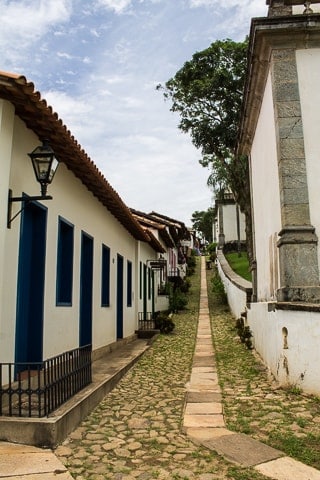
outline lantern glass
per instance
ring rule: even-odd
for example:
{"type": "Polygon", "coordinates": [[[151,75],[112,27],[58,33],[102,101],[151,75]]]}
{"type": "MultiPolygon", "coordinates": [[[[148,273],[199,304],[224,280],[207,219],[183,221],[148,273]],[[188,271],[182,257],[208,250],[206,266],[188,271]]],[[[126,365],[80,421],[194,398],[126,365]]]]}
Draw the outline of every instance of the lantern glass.
{"type": "Polygon", "coordinates": [[[55,156],[53,149],[46,143],[41,146],[39,146],[29,154],[30,158],[31,158],[35,174],[37,180],[41,185],[42,196],[46,194],[47,185],[51,183],[52,181],[58,166],[58,161],[55,156]]]}

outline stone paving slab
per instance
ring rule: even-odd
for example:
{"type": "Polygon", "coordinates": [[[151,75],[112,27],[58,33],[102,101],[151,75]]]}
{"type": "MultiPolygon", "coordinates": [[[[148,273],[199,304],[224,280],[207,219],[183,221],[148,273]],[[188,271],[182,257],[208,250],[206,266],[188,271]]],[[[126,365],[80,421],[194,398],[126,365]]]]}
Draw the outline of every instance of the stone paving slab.
{"type": "Polygon", "coordinates": [[[221,402],[222,398],[222,397],[221,393],[211,392],[206,391],[204,392],[192,391],[188,391],[186,397],[186,404],[190,403],[211,402],[221,402]]]}
{"type": "Polygon", "coordinates": [[[25,476],[28,478],[40,478],[45,478],[45,475],[50,475],[46,478],[53,478],[57,476],[61,479],[66,480],[73,480],[66,468],[54,454],[51,450],[47,450],[37,449],[33,447],[26,447],[22,445],[8,444],[0,443],[0,479],[13,478],[15,477],[20,478],[25,476]]]}
{"type": "Polygon", "coordinates": [[[223,427],[208,428],[190,427],[187,431],[188,434],[191,439],[195,440],[200,443],[203,444],[204,441],[206,441],[224,436],[231,435],[235,435],[235,433],[230,431],[227,429],[223,427]]]}
{"type": "Polygon", "coordinates": [[[216,382],[214,381],[205,380],[201,381],[197,382],[191,382],[189,385],[189,390],[192,391],[197,391],[202,392],[207,391],[211,392],[216,391],[216,392],[220,391],[220,388],[217,381],[216,382]]]}
{"type": "Polygon", "coordinates": [[[209,365],[211,366],[196,367],[192,368],[192,373],[216,373],[216,367],[213,365],[209,365]]]}
{"type": "Polygon", "coordinates": [[[191,383],[213,382],[217,383],[218,381],[218,376],[216,372],[192,372],[190,380],[191,383]]]}
{"type": "Polygon", "coordinates": [[[213,353],[213,349],[212,342],[208,339],[204,339],[202,338],[197,340],[195,349],[198,350],[202,350],[206,352],[207,351],[211,349],[213,353]]]}
{"type": "Polygon", "coordinates": [[[184,427],[188,428],[191,427],[197,427],[195,428],[204,427],[212,427],[210,428],[219,427],[225,427],[225,424],[224,419],[222,414],[200,415],[191,415],[185,414],[184,417],[184,427]]]}
{"type": "Polygon", "coordinates": [[[271,478],[279,480],[320,480],[320,471],[288,457],[284,457],[276,460],[261,464],[254,468],[264,475],[271,478]]]}
{"type": "Polygon", "coordinates": [[[197,337],[197,347],[201,346],[203,348],[202,346],[205,346],[207,345],[211,347],[212,349],[212,342],[211,338],[207,338],[206,336],[200,336],[202,337],[197,337]]]}
{"type": "Polygon", "coordinates": [[[12,476],[12,475],[4,477],[0,477],[1,479],[2,480],[55,480],[53,479],[60,480],[73,480],[73,478],[68,472],[64,473],[58,473],[43,473],[37,474],[33,473],[32,475],[26,475],[12,476]]]}
{"type": "MultiPolygon", "coordinates": [[[[210,347],[209,345],[204,347],[202,345],[201,349],[199,346],[195,348],[195,350],[194,355],[200,357],[209,357],[213,354],[213,350],[211,345],[210,347]]],[[[210,365],[209,363],[208,365],[210,365]]]]}
{"type": "MultiPolygon", "coordinates": [[[[203,445],[215,451],[219,454],[224,456],[228,460],[234,463],[239,464],[245,467],[251,467],[262,463],[269,462],[285,455],[280,451],[266,445],[250,437],[243,434],[234,434],[223,436],[203,442],[203,445]]],[[[298,477],[293,477],[289,480],[302,480],[298,477]]]]}
{"type": "Polygon", "coordinates": [[[186,406],[185,413],[187,415],[201,415],[218,414],[222,414],[222,406],[220,402],[210,402],[190,403],[188,402],[186,406]]]}
{"type": "Polygon", "coordinates": [[[196,367],[209,367],[214,364],[214,356],[213,354],[211,355],[197,355],[193,357],[193,366],[196,367]]]}

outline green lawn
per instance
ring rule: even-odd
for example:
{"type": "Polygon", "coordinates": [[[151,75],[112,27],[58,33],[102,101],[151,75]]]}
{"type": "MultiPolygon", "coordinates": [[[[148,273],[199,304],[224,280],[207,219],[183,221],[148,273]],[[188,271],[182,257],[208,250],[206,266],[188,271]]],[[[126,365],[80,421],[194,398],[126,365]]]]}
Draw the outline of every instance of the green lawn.
{"type": "Polygon", "coordinates": [[[239,275],[245,279],[251,282],[252,280],[251,272],[249,270],[249,263],[248,259],[247,254],[246,252],[241,252],[240,257],[237,252],[233,252],[231,253],[225,254],[225,256],[232,269],[239,275]]]}

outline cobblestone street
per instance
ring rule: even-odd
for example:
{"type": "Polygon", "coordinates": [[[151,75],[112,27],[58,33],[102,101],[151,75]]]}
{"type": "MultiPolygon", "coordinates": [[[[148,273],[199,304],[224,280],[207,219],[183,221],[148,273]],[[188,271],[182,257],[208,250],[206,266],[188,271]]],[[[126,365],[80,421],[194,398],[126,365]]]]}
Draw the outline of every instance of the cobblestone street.
{"type": "Polygon", "coordinates": [[[188,380],[194,345],[196,330],[196,316],[191,315],[188,319],[184,316],[177,316],[175,333],[168,336],[160,336],[151,348],[77,430],[73,432],[65,443],[57,449],[56,453],[67,466],[76,480],[84,479],[97,480],[108,478],[127,480],[135,478],[143,480],[155,478],[169,478],[174,479],[195,478],[202,480],[233,478],[227,476],[227,465],[215,454],[205,449],[196,446],[180,431],[184,404],[185,385],[188,380]]]}
{"type": "Polygon", "coordinates": [[[233,466],[208,449],[195,445],[181,430],[186,389],[186,384],[189,380],[197,329],[199,294],[199,285],[195,285],[191,292],[188,311],[174,316],[176,327],[172,335],[160,335],[148,351],[120,382],[117,386],[55,452],[76,480],[102,480],[111,478],[115,480],[182,479],[209,480],[230,479],[241,480],[266,478],[252,470],[233,466]]]}
{"type": "MultiPolygon", "coordinates": [[[[55,452],[75,480],[138,480],[161,479],[186,480],[262,480],[267,478],[254,468],[246,468],[230,463],[211,449],[194,444],[183,431],[182,426],[187,386],[189,381],[197,334],[199,307],[200,276],[198,267],[196,275],[192,277],[192,286],[187,310],[174,316],[176,328],[172,334],[158,336],[149,349],[96,408],[55,452]]],[[[318,469],[320,401],[316,397],[305,395],[296,389],[281,389],[268,375],[259,358],[241,344],[234,328],[234,321],[226,305],[210,293],[209,298],[214,343],[223,398],[224,419],[230,431],[245,433],[266,444],[281,450],[287,455],[318,469]]],[[[283,479],[294,478],[287,469],[286,473],[270,477],[283,479]]],[[[310,474],[312,479],[320,478],[319,470],[313,470],[310,474]]],[[[300,478],[308,478],[309,473],[302,472],[300,478]]],[[[209,283],[211,273],[207,272],[209,283]]]]}

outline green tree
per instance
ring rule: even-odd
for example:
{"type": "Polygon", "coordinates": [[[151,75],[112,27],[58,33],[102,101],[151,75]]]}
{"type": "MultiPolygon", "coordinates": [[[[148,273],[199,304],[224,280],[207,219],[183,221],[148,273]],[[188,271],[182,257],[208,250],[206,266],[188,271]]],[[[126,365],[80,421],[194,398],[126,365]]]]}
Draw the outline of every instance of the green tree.
{"type": "Polygon", "coordinates": [[[252,241],[248,159],[244,156],[236,156],[236,149],[237,137],[245,79],[248,41],[236,42],[228,39],[215,41],[206,49],[200,52],[196,52],[172,78],[166,82],[164,86],[160,85],[156,88],[163,90],[164,97],[172,102],[171,111],[179,113],[180,117],[179,128],[184,132],[190,134],[192,142],[202,153],[200,164],[211,169],[208,183],[218,195],[226,189],[231,189],[240,208],[244,212],[246,219],[246,229],[249,257],[252,261],[251,249],[252,241]]]}
{"type": "Polygon", "coordinates": [[[210,244],[213,240],[213,220],[214,210],[211,206],[207,211],[197,211],[193,212],[191,220],[193,228],[198,232],[200,232],[210,244]]]}

